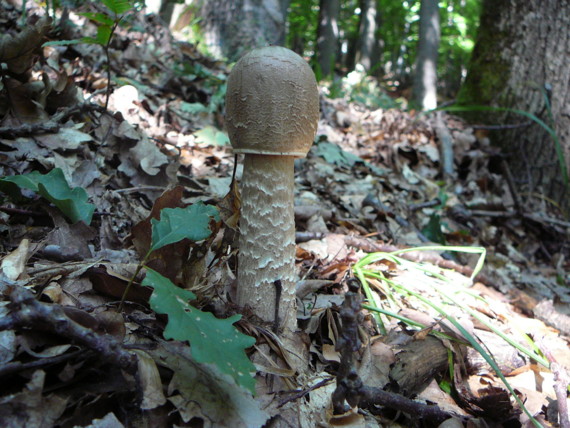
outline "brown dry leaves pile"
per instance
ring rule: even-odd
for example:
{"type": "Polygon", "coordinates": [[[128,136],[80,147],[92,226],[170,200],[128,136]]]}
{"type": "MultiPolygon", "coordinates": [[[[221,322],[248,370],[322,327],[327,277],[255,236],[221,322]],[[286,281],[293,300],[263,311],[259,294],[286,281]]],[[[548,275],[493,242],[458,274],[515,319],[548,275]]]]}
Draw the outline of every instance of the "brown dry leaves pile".
{"type": "MultiPolygon", "coordinates": [[[[541,195],[524,195],[522,209],[517,211],[501,163],[502,157],[482,132],[476,132],[459,119],[443,115],[444,128],[453,140],[454,174],[441,176],[441,126],[435,127],[436,117],[392,109],[375,109],[322,95],[317,142],[307,157],[296,164],[296,215],[298,246],[300,323],[310,345],[310,373],[288,383],[298,390],[295,400],[284,390],[255,400],[209,368],[194,364],[187,345],[167,342],[160,337],[164,322],[148,308],[149,290],[135,284],[123,314],[117,312],[118,302],[150,242],[149,218],[157,218],[161,208],[185,206],[201,199],[219,205],[226,225],[206,247],[183,242],[166,248],[153,261],[153,266],[180,286],[195,291],[200,305],[222,317],[240,310],[230,304],[234,286],[236,198],[230,187],[234,158],[223,130],[223,87],[228,70],[224,64],[204,57],[190,44],[175,41],[153,16],[137,15],[130,30],[119,29],[111,44],[113,87],[108,113],[102,110],[107,84],[102,47],[83,44],[41,48],[48,39],[71,39],[96,31],[88,21],[70,12],[71,25],[52,27],[47,19],[32,18],[23,31],[16,26],[20,12],[3,1],[0,7],[0,62],[6,64],[0,94],[0,177],[61,168],[71,187],[84,187],[96,209],[92,225],[70,224],[57,209],[37,197],[20,204],[3,198],[0,208],[1,303],[0,362],[0,419],[8,426],[192,426],[260,426],[270,416],[278,416],[294,426],[313,426],[335,420],[329,409],[334,383],[303,393],[338,370],[338,313],[351,265],[370,252],[417,246],[443,238],[447,244],[487,247],[488,255],[484,270],[470,289],[475,298],[467,304],[506,332],[528,334],[557,362],[570,368],[569,225],[541,195]],[[45,309],[43,317],[9,318],[27,308],[31,311],[45,309]],[[9,295],[13,287],[24,287],[34,294],[9,295]],[[259,402],[271,403],[262,411],[259,402]]],[[[366,381],[439,406],[457,415],[483,418],[487,423],[520,417],[493,371],[469,350],[462,360],[468,366],[449,379],[447,351],[460,355],[456,347],[393,322],[387,325],[389,335],[380,337],[369,313],[362,324],[368,343],[358,354],[358,370],[366,381]],[[431,374],[421,382],[414,382],[409,355],[418,356],[431,374]],[[438,387],[436,379],[453,383],[462,396],[456,401],[438,387]]],[[[553,417],[554,375],[506,346],[470,317],[457,313],[463,324],[490,346],[502,369],[534,415],[543,421],[553,417]]],[[[438,265],[459,270],[457,284],[465,283],[475,260],[461,254],[451,262],[436,254],[409,254],[408,258],[438,265]]],[[[403,296],[397,307],[401,314],[438,330],[442,321],[403,296]]],[[[421,284],[426,278],[417,278],[383,260],[377,265],[408,285],[421,284]]],[[[351,415],[350,424],[390,425],[393,414],[386,412],[373,416],[351,415]]],[[[252,335],[256,330],[246,318],[240,325],[252,335]]],[[[272,375],[259,373],[260,382],[271,382],[272,375]]],[[[385,300],[380,283],[376,297],[385,300]]]]}

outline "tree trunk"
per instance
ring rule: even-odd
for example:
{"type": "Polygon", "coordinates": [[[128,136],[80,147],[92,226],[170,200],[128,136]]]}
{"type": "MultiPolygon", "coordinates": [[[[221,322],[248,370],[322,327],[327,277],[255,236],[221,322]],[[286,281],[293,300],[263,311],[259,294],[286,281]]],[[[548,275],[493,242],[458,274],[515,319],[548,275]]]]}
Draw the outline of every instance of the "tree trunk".
{"type": "Polygon", "coordinates": [[[359,38],[357,42],[355,62],[361,64],[368,73],[373,70],[378,70],[382,68],[379,62],[382,49],[384,43],[377,36],[377,31],[380,26],[380,14],[377,7],[377,0],[360,0],[361,16],[359,30],[359,38]]]}
{"type": "Polygon", "coordinates": [[[560,143],[558,154],[554,139],[543,127],[516,113],[494,112],[485,116],[477,115],[477,120],[505,123],[529,123],[525,126],[499,132],[493,137],[510,157],[509,164],[522,195],[541,193],[558,202],[567,211],[570,207],[568,184],[565,177],[570,166],[570,4],[567,0],[532,0],[521,2],[514,0],[484,0],[479,33],[466,80],[458,98],[462,104],[488,105],[522,110],[537,116],[553,128],[560,143]],[[550,102],[546,103],[546,95],[550,95],[550,102]]]}
{"type": "Polygon", "coordinates": [[[285,0],[201,0],[200,15],[202,19],[200,23],[206,45],[212,54],[219,57],[224,56],[231,61],[235,61],[247,51],[257,47],[272,45],[283,45],[285,40],[285,15],[289,2],[285,0]]]}
{"type": "Polygon", "coordinates": [[[172,1],[166,0],[162,0],[159,12],[159,16],[163,21],[165,23],[170,27],[172,23],[172,19],[174,10],[176,4],[172,1]]]}
{"type": "Polygon", "coordinates": [[[339,31],[338,24],[338,18],[340,10],[340,4],[339,0],[320,0],[319,20],[317,40],[317,57],[320,70],[320,77],[324,77],[329,76],[333,72],[338,50],[337,48],[339,31]]]}
{"type": "Polygon", "coordinates": [[[421,0],[420,15],[420,28],[417,59],[416,64],[416,72],[414,82],[414,99],[420,109],[425,110],[433,109],[437,107],[437,62],[440,32],[438,0],[421,0]]]}

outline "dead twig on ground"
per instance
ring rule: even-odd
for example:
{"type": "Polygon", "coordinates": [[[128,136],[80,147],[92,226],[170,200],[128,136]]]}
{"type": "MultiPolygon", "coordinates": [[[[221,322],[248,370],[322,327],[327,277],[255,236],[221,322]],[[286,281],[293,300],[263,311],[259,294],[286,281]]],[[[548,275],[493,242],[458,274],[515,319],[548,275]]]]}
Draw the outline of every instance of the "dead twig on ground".
{"type": "Polygon", "coordinates": [[[9,296],[11,313],[0,320],[0,331],[12,329],[19,330],[34,329],[52,332],[68,339],[73,343],[84,346],[95,351],[105,360],[133,374],[137,372],[137,360],[135,355],[125,350],[122,343],[112,336],[105,334],[101,334],[79,324],[68,317],[61,306],[39,302],[31,291],[19,285],[13,285],[9,296]]]}
{"type": "Polygon", "coordinates": [[[359,287],[358,281],[351,279],[349,283],[349,290],[346,294],[340,313],[342,324],[342,329],[335,349],[341,353],[341,359],[337,377],[337,387],[332,396],[333,407],[335,414],[342,414],[348,410],[347,403],[352,407],[371,408],[375,406],[381,406],[401,411],[420,418],[436,423],[440,423],[454,415],[442,410],[437,406],[420,403],[397,394],[385,391],[380,388],[365,386],[353,365],[354,352],[362,346],[358,333],[358,327],[361,316],[362,296],[358,293],[359,287]]]}

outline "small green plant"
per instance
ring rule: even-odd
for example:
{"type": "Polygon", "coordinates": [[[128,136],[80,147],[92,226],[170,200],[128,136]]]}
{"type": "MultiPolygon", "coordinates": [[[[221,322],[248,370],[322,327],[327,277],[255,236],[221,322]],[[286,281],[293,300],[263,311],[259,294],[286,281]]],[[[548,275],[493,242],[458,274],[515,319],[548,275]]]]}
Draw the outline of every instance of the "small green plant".
{"type": "Polygon", "coordinates": [[[107,82],[107,90],[104,108],[107,109],[111,93],[111,87],[110,44],[114,33],[124,19],[135,7],[133,0],[102,0],[102,2],[108,9],[110,13],[94,13],[88,12],[79,14],[93,21],[97,24],[97,32],[96,37],[85,37],[75,40],[67,40],[47,42],[43,46],[49,46],[78,44],[82,43],[99,45],[104,49],[106,60],[107,82]]]}
{"type": "Polygon", "coordinates": [[[451,305],[458,308],[484,325],[520,352],[547,368],[551,365],[531,339],[526,334],[519,332],[521,337],[529,344],[531,349],[522,346],[511,337],[503,332],[476,311],[463,302],[462,296],[468,295],[484,302],[485,299],[470,292],[467,288],[459,286],[441,274],[441,268],[428,264],[414,263],[398,256],[403,253],[413,251],[450,251],[481,254],[470,278],[472,281],[482,269],[486,253],[484,247],[425,246],[427,247],[411,248],[388,253],[381,252],[368,254],[353,266],[354,275],[361,281],[368,303],[362,306],[373,312],[383,334],[387,333],[381,316],[394,317],[413,327],[424,328],[428,327],[397,315],[397,295],[412,296],[424,305],[438,313],[442,318],[449,321],[461,334],[466,341],[484,358],[504,384],[516,401],[536,427],[541,427],[515,392],[502,373],[494,359],[484,348],[475,337],[468,332],[455,317],[451,315],[444,309],[445,305],[451,305]],[[436,293],[440,296],[442,304],[438,304],[412,288],[391,279],[380,270],[374,267],[374,264],[383,260],[398,266],[401,270],[414,271],[427,279],[422,282],[422,288],[429,288],[431,292],[436,293]],[[387,305],[394,309],[386,310],[370,286],[370,280],[379,281],[383,286],[383,292],[386,297],[387,305]],[[430,279],[437,278],[442,286],[430,279]]]}
{"type": "Polygon", "coordinates": [[[199,202],[184,208],[166,208],[161,211],[160,220],[151,219],[152,231],[150,248],[138,267],[126,288],[122,299],[120,309],[129,289],[138,273],[146,267],[146,276],[141,285],[153,288],[150,305],[155,312],[168,315],[168,322],[163,334],[165,338],[190,342],[192,355],[198,363],[215,364],[221,372],[230,375],[238,385],[254,392],[255,381],[252,375],[255,368],[245,353],[245,349],[255,344],[255,339],[240,332],[232,325],[242,317],[235,315],[226,319],[217,319],[210,313],[202,311],[190,305],[189,301],[197,299],[193,292],[177,287],[168,279],[157,272],[145,266],[153,252],[165,246],[186,239],[196,242],[209,238],[212,233],[211,225],[220,220],[217,208],[199,202]]]}
{"type": "Polygon", "coordinates": [[[36,171],[26,174],[0,178],[0,191],[8,195],[16,201],[25,200],[21,192],[22,189],[30,190],[40,195],[52,203],[70,220],[74,223],[82,221],[89,225],[95,209],[94,205],[88,202],[88,196],[86,191],[82,187],[71,188],[66,180],[62,170],[58,167],[46,174],[42,174],[36,171]]]}

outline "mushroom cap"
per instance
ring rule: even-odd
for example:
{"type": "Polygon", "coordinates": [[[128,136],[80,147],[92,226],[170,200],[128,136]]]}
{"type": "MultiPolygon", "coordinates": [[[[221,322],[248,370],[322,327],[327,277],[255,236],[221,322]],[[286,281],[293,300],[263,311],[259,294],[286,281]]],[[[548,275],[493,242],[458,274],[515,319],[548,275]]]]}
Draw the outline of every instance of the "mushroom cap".
{"type": "Polygon", "coordinates": [[[319,115],[319,97],[317,83],[313,72],[305,60],[289,49],[277,46],[269,46],[255,49],[243,56],[235,65],[228,79],[226,98],[226,124],[230,139],[235,153],[247,153],[301,157],[305,157],[311,146],[315,137],[319,115]]]}

